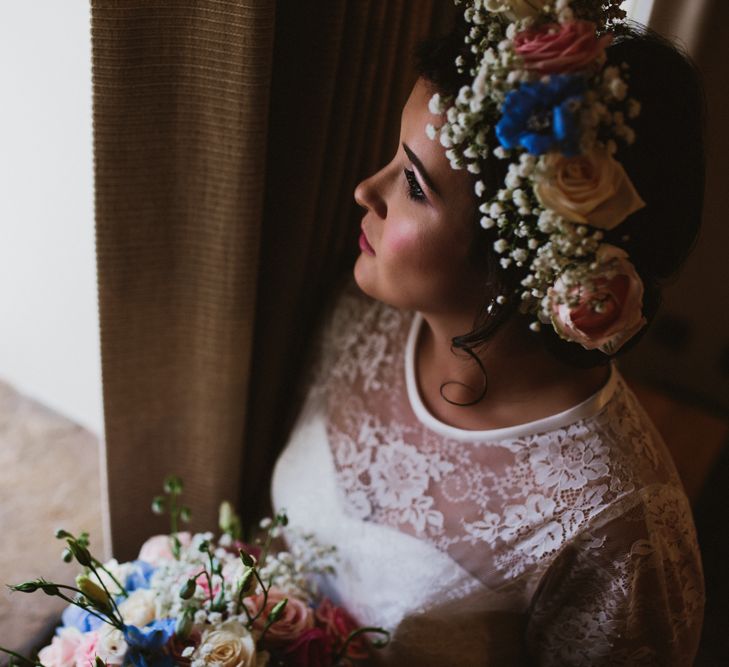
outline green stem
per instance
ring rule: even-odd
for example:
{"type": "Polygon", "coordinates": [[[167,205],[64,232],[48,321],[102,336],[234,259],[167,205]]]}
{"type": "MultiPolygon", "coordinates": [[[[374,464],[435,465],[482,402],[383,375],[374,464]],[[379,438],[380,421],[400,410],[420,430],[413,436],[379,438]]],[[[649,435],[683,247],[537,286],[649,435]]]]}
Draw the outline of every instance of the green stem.
{"type": "MultiPolygon", "coordinates": [[[[124,626],[118,622],[116,618],[102,615],[77,602],[77,601],[58,592],[58,597],[59,597],[67,602],[80,608],[104,622],[123,631],[124,626]]],[[[67,586],[63,587],[73,590],[77,590],[67,586]]],[[[77,591],[82,595],[84,594],[80,591],[77,591]]]]}
{"type": "Polygon", "coordinates": [[[342,659],[346,658],[347,651],[350,644],[356,637],[367,632],[374,632],[386,635],[387,638],[384,644],[380,644],[379,647],[385,646],[389,641],[390,637],[390,633],[382,628],[378,627],[361,627],[349,633],[342,647],[335,657],[334,660],[334,664],[338,665],[342,659]]]}
{"type": "Polygon", "coordinates": [[[268,594],[268,590],[259,575],[257,569],[254,569],[254,574],[261,586],[263,591],[263,601],[261,607],[256,614],[251,620],[251,623],[255,622],[258,619],[265,609],[267,602],[268,594]]]}
{"type": "Polygon", "coordinates": [[[0,651],[19,659],[24,663],[32,665],[39,667],[46,667],[40,662],[31,660],[15,652],[0,646],[0,651]]]}
{"type": "Polygon", "coordinates": [[[121,585],[121,584],[117,579],[101,562],[96,559],[92,557],[92,561],[94,565],[100,568],[109,575],[109,576],[114,582],[118,587],[124,597],[129,597],[129,593],[127,592],[125,587],[121,585]]]}
{"type": "Polygon", "coordinates": [[[170,495],[170,508],[171,530],[173,541],[173,554],[176,560],[179,560],[180,552],[180,545],[178,537],[177,539],[178,526],[177,522],[178,516],[177,501],[177,494],[173,492],[170,495]]]}
{"type": "Polygon", "coordinates": [[[91,563],[90,568],[93,573],[96,577],[107,595],[113,607],[113,609],[118,616],[121,621],[121,614],[114,598],[110,593],[102,579],[95,568],[93,564],[93,558],[91,563]]]}
{"type": "Polygon", "coordinates": [[[272,621],[268,620],[267,620],[263,630],[260,636],[258,642],[262,643],[267,632],[273,623],[272,621]]]}
{"type": "Polygon", "coordinates": [[[248,628],[250,629],[252,625],[254,620],[251,616],[249,611],[245,604],[243,604],[243,592],[242,587],[239,593],[238,600],[236,610],[236,614],[240,614],[241,606],[244,611],[248,620],[248,628]]]}

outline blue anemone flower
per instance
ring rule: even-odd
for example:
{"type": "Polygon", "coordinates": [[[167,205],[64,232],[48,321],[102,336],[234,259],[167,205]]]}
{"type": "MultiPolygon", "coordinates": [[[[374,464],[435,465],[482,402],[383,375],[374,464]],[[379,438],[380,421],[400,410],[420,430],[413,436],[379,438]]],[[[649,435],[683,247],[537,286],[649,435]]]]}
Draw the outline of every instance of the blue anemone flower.
{"type": "Polygon", "coordinates": [[[174,619],[166,618],[153,621],[142,628],[132,625],[124,626],[124,636],[129,648],[126,658],[136,667],[174,667],[175,663],[172,657],[162,651],[174,633],[176,623],[174,619]]]}
{"type": "MultiPolygon", "coordinates": [[[[88,611],[80,608],[78,606],[71,604],[63,611],[61,616],[62,622],[62,627],[74,627],[83,633],[94,631],[100,627],[104,622],[99,618],[88,611]]],[[[59,627],[57,633],[61,628],[59,627]]]]}
{"type": "Polygon", "coordinates": [[[579,151],[580,130],[579,111],[587,87],[584,77],[572,75],[553,75],[545,82],[525,83],[507,95],[501,110],[502,116],[494,129],[501,145],[508,150],[521,146],[534,155],[540,155],[556,147],[567,156],[576,155],[579,151]]]}
{"type": "Polygon", "coordinates": [[[131,564],[134,566],[130,573],[127,577],[124,585],[128,593],[141,588],[146,589],[150,588],[150,584],[151,578],[156,569],[152,564],[142,560],[136,560],[131,564]]]}

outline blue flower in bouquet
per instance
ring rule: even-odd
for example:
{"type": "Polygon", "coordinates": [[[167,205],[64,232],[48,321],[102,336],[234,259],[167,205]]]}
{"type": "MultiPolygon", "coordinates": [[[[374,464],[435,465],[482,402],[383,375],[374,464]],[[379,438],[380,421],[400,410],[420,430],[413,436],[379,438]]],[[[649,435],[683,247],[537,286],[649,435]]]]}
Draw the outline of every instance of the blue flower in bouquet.
{"type": "Polygon", "coordinates": [[[136,560],[132,562],[133,568],[127,577],[124,585],[128,593],[138,589],[146,589],[150,588],[150,584],[151,578],[156,569],[153,565],[143,560],[136,560]]]}
{"type": "Polygon", "coordinates": [[[88,611],[80,608],[75,605],[70,605],[62,612],[62,625],[57,629],[57,633],[63,627],[72,627],[76,628],[83,633],[94,631],[98,629],[104,622],[99,618],[88,611]]]}
{"type": "Polygon", "coordinates": [[[502,106],[502,116],[495,128],[496,136],[504,148],[511,149],[521,146],[534,155],[541,155],[556,147],[568,157],[579,153],[580,127],[579,112],[586,87],[585,79],[581,76],[565,75],[552,75],[548,81],[522,84],[519,88],[509,93],[502,106]]]}
{"type": "Polygon", "coordinates": [[[166,618],[156,620],[141,628],[131,625],[125,626],[124,637],[129,647],[126,659],[137,667],[174,667],[175,663],[171,656],[161,652],[173,635],[176,623],[174,619],[166,618]]]}

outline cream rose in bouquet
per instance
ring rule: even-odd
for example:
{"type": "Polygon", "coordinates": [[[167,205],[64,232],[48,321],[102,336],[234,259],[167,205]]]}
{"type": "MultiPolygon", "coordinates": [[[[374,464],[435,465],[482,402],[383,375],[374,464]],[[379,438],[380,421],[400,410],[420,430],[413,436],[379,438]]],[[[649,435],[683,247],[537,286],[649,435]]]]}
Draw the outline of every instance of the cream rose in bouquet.
{"type": "Polygon", "coordinates": [[[16,662],[44,667],[100,667],[104,665],[133,665],[137,667],[165,667],[175,665],[198,667],[329,667],[354,664],[369,657],[371,647],[385,645],[381,639],[368,643],[364,633],[388,634],[380,628],[359,628],[345,611],[318,594],[317,577],[334,569],[334,548],[319,545],[312,536],[297,534],[283,513],[261,522],[261,536],[244,543],[239,519],[228,503],[222,503],[220,517],[221,536],[210,533],[191,534],[177,531],[179,521],[189,520],[189,510],[178,503],[183,483],[173,476],[165,480],[165,495],[154,498],[153,509],[158,513],[169,512],[172,534],[153,536],[142,546],[137,560],[125,564],[112,560],[102,563],[91,554],[88,534],[76,536],[60,529],[56,537],[65,541],[64,559],[82,566],[74,587],[38,579],[11,587],[18,592],[32,593],[39,590],[69,602],[53,641],[33,661],[0,647],[16,662]],[[272,546],[278,537],[290,538],[291,550],[273,551],[272,546]]]}

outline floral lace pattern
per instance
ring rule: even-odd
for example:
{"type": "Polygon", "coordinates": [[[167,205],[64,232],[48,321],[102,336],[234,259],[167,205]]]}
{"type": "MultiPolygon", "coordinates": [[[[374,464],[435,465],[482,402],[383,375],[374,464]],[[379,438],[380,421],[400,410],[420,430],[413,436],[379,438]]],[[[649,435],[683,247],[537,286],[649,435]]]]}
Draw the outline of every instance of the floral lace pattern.
{"type": "Polygon", "coordinates": [[[323,397],[327,432],[340,498],[347,514],[360,520],[388,526],[426,542],[453,559],[488,591],[509,592],[512,608],[505,611],[529,614],[525,643],[542,664],[688,664],[697,647],[703,609],[703,579],[690,509],[664,444],[619,375],[605,404],[593,414],[551,430],[496,440],[445,436],[428,429],[416,416],[408,396],[404,369],[406,344],[413,317],[363,297],[354,287],[341,295],[322,339],[322,356],[312,389],[323,397]]]}

